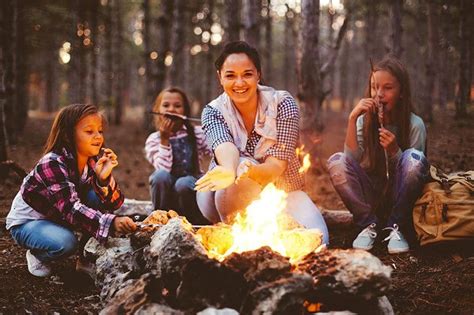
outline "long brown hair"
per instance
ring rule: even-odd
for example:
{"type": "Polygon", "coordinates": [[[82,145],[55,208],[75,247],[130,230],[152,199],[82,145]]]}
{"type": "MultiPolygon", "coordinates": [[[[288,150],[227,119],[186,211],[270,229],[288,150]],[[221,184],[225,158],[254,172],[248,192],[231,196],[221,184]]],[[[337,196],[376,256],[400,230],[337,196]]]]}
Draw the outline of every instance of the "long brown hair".
{"type": "MultiPolygon", "coordinates": [[[[163,97],[166,92],[171,93],[178,93],[181,97],[183,101],[184,113],[185,116],[189,117],[191,113],[191,108],[189,100],[185,92],[181,89],[177,87],[169,87],[162,90],[158,95],[155,100],[153,107],[153,112],[159,112],[159,110],[163,97]]],[[[199,165],[199,159],[197,149],[196,138],[195,134],[194,127],[189,120],[185,120],[184,123],[185,124],[192,151],[193,171],[194,175],[198,174],[200,170],[199,165]]],[[[154,119],[155,128],[159,130],[158,119],[154,119]]]]}
{"type": "MultiPolygon", "coordinates": [[[[396,57],[389,55],[375,65],[371,70],[369,80],[369,84],[364,97],[372,98],[371,91],[371,78],[376,71],[387,71],[396,78],[400,85],[400,96],[392,111],[393,123],[397,127],[398,133],[397,138],[397,142],[402,151],[407,149],[409,145],[410,121],[410,116],[413,109],[411,98],[411,92],[408,72],[402,63],[396,57]]],[[[383,148],[379,142],[379,134],[378,130],[380,126],[378,119],[377,113],[367,112],[364,117],[363,135],[364,139],[364,149],[363,166],[370,172],[378,176],[382,177],[385,172],[385,158],[383,148]]]]}
{"type": "Polygon", "coordinates": [[[98,114],[102,117],[103,122],[105,123],[105,119],[99,112],[96,106],[89,104],[73,104],[62,108],[55,118],[43,151],[44,155],[50,152],[60,152],[62,148],[66,148],[71,153],[75,156],[76,154],[76,145],[74,140],[75,128],[76,124],[83,118],[89,115],[98,114]]]}

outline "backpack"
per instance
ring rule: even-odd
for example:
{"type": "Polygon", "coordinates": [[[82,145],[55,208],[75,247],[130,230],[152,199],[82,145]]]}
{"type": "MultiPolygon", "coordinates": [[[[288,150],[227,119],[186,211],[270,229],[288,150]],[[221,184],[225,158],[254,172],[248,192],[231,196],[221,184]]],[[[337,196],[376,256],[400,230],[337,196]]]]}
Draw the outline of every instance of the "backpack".
{"type": "Polygon", "coordinates": [[[419,239],[420,245],[425,245],[445,241],[474,239],[474,171],[461,172],[457,172],[446,175],[434,166],[430,166],[430,172],[432,181],[425,185],[421,197],[417,200],[413,209],[413,221],[414,227],[419,239]]]}

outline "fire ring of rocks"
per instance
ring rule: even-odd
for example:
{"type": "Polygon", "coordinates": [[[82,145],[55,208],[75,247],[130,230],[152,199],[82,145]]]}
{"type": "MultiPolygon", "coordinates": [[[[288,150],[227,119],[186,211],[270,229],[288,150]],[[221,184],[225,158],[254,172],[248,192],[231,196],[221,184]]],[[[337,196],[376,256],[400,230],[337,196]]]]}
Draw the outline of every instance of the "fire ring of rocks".
{"type": "MultiPolygon", "coordinates": [[[[381,314],[393,314],[393,309],[384,295],[390,287],[391,268],[382,264],[379,259],[366,251],[354,250],[328,250],[312,251],[294,262],[267,246],[240,253],[235,252],[219,259],[208,251],[210,244],[217,241],[203,240],[209,233],[194,228],[185,218],[176,216],[174,212],[167,212],[166,224],[139,231],[126,238],[110,238],[104,247],[91,238],[84,250],[84,256],[96,265],[91,275],[95,280],[96,286],[101,289],[102,314],[157,314],[299,314],[345,310],[355,312],[381,314]]],[[[227,227],[217,227],[214,236],[226,243],[227,227]]],[[[226,244],[221,250],[226,251],[231,244],[226,244]]]]}

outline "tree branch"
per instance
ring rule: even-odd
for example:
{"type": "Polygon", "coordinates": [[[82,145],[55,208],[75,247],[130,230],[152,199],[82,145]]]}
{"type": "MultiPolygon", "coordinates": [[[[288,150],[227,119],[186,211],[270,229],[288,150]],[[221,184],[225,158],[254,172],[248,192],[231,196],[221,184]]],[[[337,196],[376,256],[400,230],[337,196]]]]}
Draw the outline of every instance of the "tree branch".
{"type": "Polygon", "coordinates": [[[343,24],[340,29],[337,38],[336,42],[333,48],[331,49],[333,50],[329,57],[327,61],[321,68],[321,76],[324,80],[324,78],[329,72],[335,62],[339,50],[343,39],[347,30],[349,23],[350,17],[349,13],[344,20],[343,24]]]}

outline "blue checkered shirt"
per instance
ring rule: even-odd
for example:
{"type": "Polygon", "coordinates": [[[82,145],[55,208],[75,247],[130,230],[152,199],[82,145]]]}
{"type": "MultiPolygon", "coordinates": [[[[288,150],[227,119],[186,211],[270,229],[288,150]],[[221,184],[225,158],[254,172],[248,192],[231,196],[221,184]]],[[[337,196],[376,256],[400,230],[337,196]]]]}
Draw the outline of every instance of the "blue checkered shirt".
{"type": "MultiPolygon", "coordinates": [[[[295,100],[291,97],[287,97],[278,104],[278,112],[276,120],[277,130],[277,143],[267,150],[264,157],[258,160],[261,164],[268,156],[272,156],[280,160],[284,160],[288,161],[288,166],[284,173],[274,182],[277,187],[288,192],[302,189],[304,182],[304,178],[298,171],[301,165],[295,151],[298,142],[299,132],[299,110],[295,100]]],[[[202,113],[202,125],[206,138],[209,147],[214,151],[218,145],[227,142],[234,142],[229,128],[223,116],[220,111],[208,105],[206,105],[202,113]]],[[[253,130],[249,136],[244,154],[254,158],[255,148],[261,136],[253,130]]],[[[209,166],[209,170],[213,168],[217,165],[214,156],[209,166]]]]}

